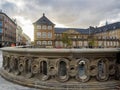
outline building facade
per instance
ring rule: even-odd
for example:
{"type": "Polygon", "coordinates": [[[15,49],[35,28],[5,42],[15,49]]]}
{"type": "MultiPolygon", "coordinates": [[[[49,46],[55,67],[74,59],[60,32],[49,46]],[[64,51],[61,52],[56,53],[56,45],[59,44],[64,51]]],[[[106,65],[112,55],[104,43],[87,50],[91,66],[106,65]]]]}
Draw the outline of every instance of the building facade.
{"type": "Polygon", "coordinates": [[[29,36],[24,33],[22,33],[22,43],[21,41],[22,45],[31,45],[31,40],[29,36]]]}
{"type": "Polygon", "coordinates": [[[54,26],[56,26],[46,17],[45,16],[43,13],[43,17],[39,19],[39,20],[34,23],[33,22],[34,28],[34,41],[35,45],[43,47],[50,46],[54,46],[55,34],[54,26]]]}
{"type": "Polygon", "coordinates": [[[8,17],[5,13],[1,12],[0,13],[0,46],[10,46],[13,42],[15,45],[16,41],[16,30],[17,26],[15,22],[15,21],[8,17]]]}
{"type": "Polygon", "coordinates": [[[17,25],[16,34],[16,45],[22,45],[22,33],[23,31],[21,27],[17,25]]]}
{"type": "Polygon", "coordinates": [[[108,24],[104,26],[100,27],[90,27],[86,29],[74,28],[56,28],[54,24],[43,14],[43,16],[38,20],[34,23],[33,22],[34,28],[34,43],[36,46],[43,47],[47,47],[49,46],[58,48],[65,47],[66,47],[66,43],[63,42],[63,38],[65,33],[66,34],[68,39],[70,40],[70,42],[69,46],[72,47],[76,48],[93,47],[100,47],[98,48],[107,47],[105,48],[114,47],[119,47],[120,45],[120,22],[112,23],[113,24],[108,24]]]}

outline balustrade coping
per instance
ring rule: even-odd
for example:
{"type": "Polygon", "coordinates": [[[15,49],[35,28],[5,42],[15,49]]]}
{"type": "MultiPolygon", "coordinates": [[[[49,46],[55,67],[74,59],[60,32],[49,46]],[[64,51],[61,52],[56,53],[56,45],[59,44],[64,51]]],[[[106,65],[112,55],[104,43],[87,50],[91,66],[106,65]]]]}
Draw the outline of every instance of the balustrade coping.
{"type": "Polygon", "coordinates": [[[115,53],[120,52],[120,48],[80,48],[82,49],[71,48],[67,49],[69,48],[59,48],[61,49],[55,48],[25,48],[11,47],[3,47],[5,48],[1,48],[0,50],[4,51],[15,52],[25,52],[40,53],[96,53],[94,52],[98,53],[102,53],[105,52],[103,53],[108,52],[108,53],[111,52],[117,52],[115,53]]]}

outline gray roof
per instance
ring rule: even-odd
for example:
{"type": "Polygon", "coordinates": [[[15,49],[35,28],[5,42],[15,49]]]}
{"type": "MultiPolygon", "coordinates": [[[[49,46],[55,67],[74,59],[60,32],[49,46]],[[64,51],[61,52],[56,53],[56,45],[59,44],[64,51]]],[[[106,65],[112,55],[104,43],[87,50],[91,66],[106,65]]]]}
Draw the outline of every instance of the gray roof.
{"type": "MultiPolygon", "coordinates": [[[[62,33],[68,30],[74,30],[82,34],[94,34],[103,32],[115,30],[119,28],[120,30],[120,22],[116,22],[116,23],[109,24],[99,27],[91,27],[90,25],[90,27],[86,29],[74,28],[55,28],[55,33],[62,33]]],[[[32,24],[43,25],[56,25],[50,21],[45,15],[43,12],[43,16],[38,20],[34,23],[32,24]]]]}
{"type": "Polygon", "coordinates": [[[72,30],[71,29],[76,31],[82,34],[94,34],[108,31],[112,31],[118,29],[120,29],[120,22],[116,22],[116,23],[109,24],[104,26],[93,28],[95,27],[90,27],[87,29],[71,28],[55,28],[55,33],[62,33],[68,30],[72,30]]]}
{"type": "Polygon", "coordinates": [[[3,12],[0,11],[0,14],[4,15],[8,18],[9,18],[10,21],[16,25],[17,25],[14,19],[13,21],[8,15],[3,12]]]}
{"type": "Polygon", "coordinates": [[[116,23],[109,24],[101,27],[91,29],[91,32],[95,34],[95,33],[99,33],[103,32],[112,31],[118,29],[120,29],[120,22],[116,22],[116,23]]]}
{"type": "Polygon", "coordinates": [[[44,13],[43,16],[38,20],[34,23],[32,24],[43,25],[53,25],[55,24],[51,22],[45,15],[44,13]]]}
{"type": "Polygon", "coordinates": [[[55,28],[55,33],[62,33],[68,30],[74,30],[82,34],[89,34],[89,33],[88,29],[84,29],[74,28],[55,28]]]}

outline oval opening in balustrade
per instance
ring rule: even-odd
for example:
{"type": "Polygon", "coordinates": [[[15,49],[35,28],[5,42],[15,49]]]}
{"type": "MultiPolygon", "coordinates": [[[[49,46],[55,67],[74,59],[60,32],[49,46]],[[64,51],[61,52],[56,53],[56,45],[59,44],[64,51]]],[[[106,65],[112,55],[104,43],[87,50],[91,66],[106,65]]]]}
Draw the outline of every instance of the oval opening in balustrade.
{"type": "Polygon", "coordinates": [[[28,72],[26,73],[31,72],[31,63],[29,59],[28,58],[25,62],[25,71],[28,72]]]}
{"type": "Polygon", "coordinates": [[[108,79],[107,68],[105,61],[106,60],[100,60],[98,63],[98,80],[102,80],[103,81],[108,79]]]}
{"type": "Polygon", "coordinates": [[[10,57],[8,57],[6,61],[7,65],[7,68],[10,68],[10,57]]]}
{"type": "Polygon", "coordinates": [[[44,75],[47,75],[47,62],[45,61],[41,61],[40,64],[40,73],[44,75]]]}
{"type": "Polygon", "coordinates": [[[67,66],[66,62],[62,61],[60,61],[59,65],[58,74],[60,79],[66,79],[67,75],[67,66]]]}
{"type": "Polygon", "coordinates": [[[78,68],[79,76],[80,79],[86,79],[87,78],[86,71],[85,61],[80,61],[79,64],[78,68]]]}
{"type": "Polygon", "coordinates": [[[5,70],[8,65],[8,58],[5,56],[3,56],[3,66],[5,70]]]}
{"type": "Polygon", "coordinates": [[[16,57],[14,60],[14,68],[16,72],[18,69],[18,59],[16,57]]]}

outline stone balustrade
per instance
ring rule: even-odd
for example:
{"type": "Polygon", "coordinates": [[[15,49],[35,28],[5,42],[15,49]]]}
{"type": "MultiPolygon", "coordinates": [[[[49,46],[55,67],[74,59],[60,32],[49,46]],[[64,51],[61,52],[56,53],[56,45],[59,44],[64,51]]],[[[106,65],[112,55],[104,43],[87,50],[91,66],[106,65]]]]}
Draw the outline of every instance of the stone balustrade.
{"type": "Polygon", "coordinates": [[[111,83],[108,85],[112,85],[114,89],[115,88],[119,85],[120,75],[120,59],[119,54],[120,56],[120,50],[116,48],[102,49],[52,49],[32,48],[25,48],[9,47],[7,48],[2,48],[3,56],[3,67],[1,70],[1,75],[5,78],[11,81],[16,82],[23,85],[30,86],[47,89],[48,88],[53,87],[50,89],[69,89],[74,90],[75,87],[79,90],[78,88],[82,87],[82,86],[90,89],[93,90],[93,87],[100,89],[102,87],[96,84],[103,84],[100,82],[104,82],[103,89],[112,87],[106,85],[109,83],[111,83]],[[87,87],[85,85],[86,83],[87,87]],[[93,85],[90,84],[92,83],[93,85]]]}

